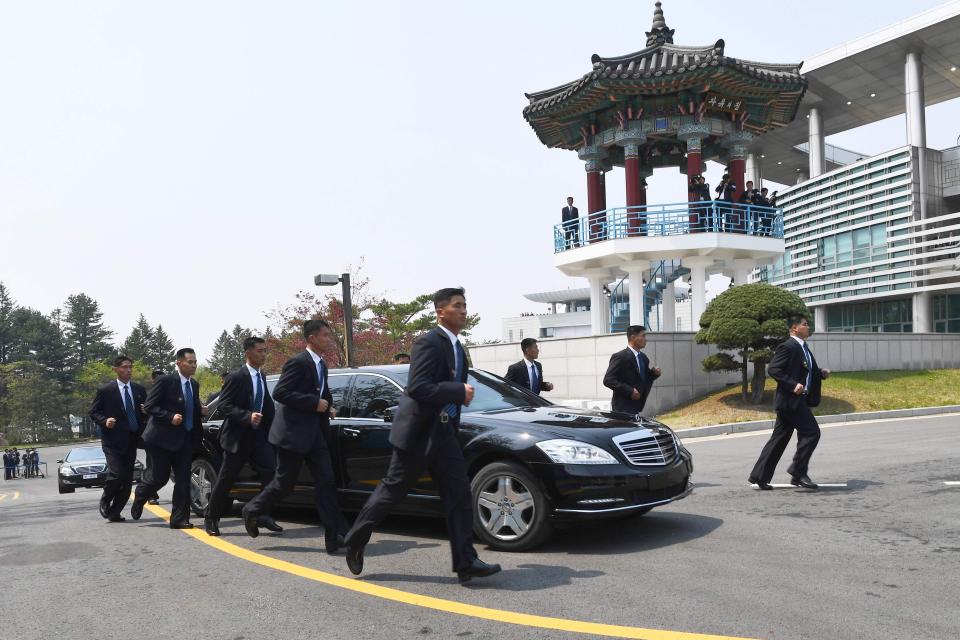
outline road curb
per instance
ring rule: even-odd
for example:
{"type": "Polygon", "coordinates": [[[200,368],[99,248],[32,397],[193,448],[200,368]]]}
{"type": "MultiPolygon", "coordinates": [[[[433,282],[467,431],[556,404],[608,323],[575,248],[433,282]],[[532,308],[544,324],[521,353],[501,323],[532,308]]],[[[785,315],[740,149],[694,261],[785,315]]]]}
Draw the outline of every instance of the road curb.
{"type": "MultiPolygon", "coordinates": [[[[845,422],[851,422],[883,419],[935,415],[960,412],[960,404],[936,407],[925,407],[905,409],[824,415],[817,416],[818,422],[822,424],[845,422]]],[[[675,430],[680,439],[686,439],[728,434],[758,431],[774,428],[774,419],[721,424],[675,430]]]]}

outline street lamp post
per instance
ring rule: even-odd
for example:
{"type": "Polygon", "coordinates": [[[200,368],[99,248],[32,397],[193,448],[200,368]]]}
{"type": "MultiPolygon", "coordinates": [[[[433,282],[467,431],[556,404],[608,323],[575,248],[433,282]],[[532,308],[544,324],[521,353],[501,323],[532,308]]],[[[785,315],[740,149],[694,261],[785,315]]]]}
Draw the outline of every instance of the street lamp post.
{"type": "Polygon", "coordinates": [[[339,276],[335,274],[319,274],[314,277],[314,282],[316,286],[335,286],[338,282],[342,284],[342,299],[344,314],[344,328],[345,334],[344,338],[346,361],[347,367],[354,367],[353,330],[353,317],[350,278],[350,273],[344,273],[339,276]]]}

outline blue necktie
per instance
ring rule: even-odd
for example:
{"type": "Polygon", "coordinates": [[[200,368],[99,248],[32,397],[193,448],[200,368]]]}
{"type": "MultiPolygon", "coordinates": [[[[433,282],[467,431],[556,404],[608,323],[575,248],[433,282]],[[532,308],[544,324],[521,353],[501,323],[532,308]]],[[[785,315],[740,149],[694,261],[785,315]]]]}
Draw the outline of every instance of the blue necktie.
{"type": "Polygon", "coordinates": [[[647,373],[642,361],[639,353],[637,353],[636,357],[640,378],[644,386],[646,382],[646,377],[647,373]]]}
{"type": "Polygon", "coordinates": [[[253,405],[256,412],[262,412],[263,398],[263,389],[260,376],[261,374],[257,372],[256,380],[257,379],[253,405]]]}
{"type": "Polygon", "coordinates": [[[804,341],[803,345],[804,354],[807,365],[807,374],[805,382],[805,389],[804,393],[808,393],[812,380],[813,367],[812,356],[805,342],[804,341]]]}
{"type": "Polygon", "coordinates": [[[124,385],[124,400],[125,410],[128,422],[128,426],[131,431],[137,431],[139,427],[133,402],[128,385],[124,385]]]}
{"type": "Polygon", "coordinates": [[[194,410],[192,385],[188,379],[184,384],[184,400],[185,406],[184,427],[188,432],[192,430],[193,426],[194,410]]]}
{"type": "Polygon", "coordinates": [[[530,370],[530,381],[531,389],[535,394],[539,389],[539,382],[538,378],[536,365],[532,363],[530,370]]]}
{"type": "MultiPolygon", "coordinates": [[[[462,380],[464,369],[463,369],[465,357],[461,343],[459,341],[455,341],[454,346],[456,374],[456,381],[461,382],[462,380]]],[[[452,419],[457,417],[459,413],[459,405],[455,403],[449,403],[443,409],[446,414],[452,419]]]]}
{"type": "Polygon", "coordinates": [[[318,361],[317,365],[320,384],[319,388],[321,397],[323,395],[325,388],[325,378],[326,370],[325,363],[321,357],[318,361]]]}

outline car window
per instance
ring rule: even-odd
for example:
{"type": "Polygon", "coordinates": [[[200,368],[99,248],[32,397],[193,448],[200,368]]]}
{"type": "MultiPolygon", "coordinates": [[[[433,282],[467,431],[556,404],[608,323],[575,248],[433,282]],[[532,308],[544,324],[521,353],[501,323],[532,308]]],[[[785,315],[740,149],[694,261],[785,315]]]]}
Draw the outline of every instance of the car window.
{"type": "Polygon", "coordinates": [[[98,447],[87,447],[85,448],[79,448],[71,450],[65,459],[65,461],[74,462],[82,462],[87,461],[100,460],[104,458],[104,455],[102,449],[98,447]]]}
{"type": "Polygon", "coordinates": [[[346,406],[345,397],[346,392],[350,384],[350,375],[346,374],[333,374],[328,376],[328,383],[333,402],[333,406],[336,410],[338,417],[349,417],[349,411],[346,406]]]}
{"type": "Polygon", "coordinates": [[[387,408],[398,405],[402,391],[398,386],[386,378],[377,375],[365,374],[356,375],[351,397],[350,406],[351,418],[363,418],[382,419],[387,408]]]}
{"type": "Polygon", "coordinates": [[[471,370],[468,376],[468,383],[474,386],[475,392],[474,398],[470,405],[463,408],[463,413],[507,409],[516,407],[549,406],[551,403],[519,388],[496,376],[480,370],[471,370]]]}

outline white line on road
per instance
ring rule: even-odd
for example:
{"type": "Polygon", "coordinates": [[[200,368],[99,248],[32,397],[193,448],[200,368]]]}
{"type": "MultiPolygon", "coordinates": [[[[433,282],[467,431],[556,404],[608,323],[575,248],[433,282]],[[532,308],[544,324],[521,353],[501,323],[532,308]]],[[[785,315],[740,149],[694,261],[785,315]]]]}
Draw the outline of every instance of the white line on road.
{"type": "MultiPolygon", "coordinates": [[[[847,483],[818,483],[818,487],[823,488],[848,488],[847,483]]],[[[787,483],[771,483],[770,486],[774,488],[803,488],[798,486],[787,483]]],[[[750,485],[754,490],[759,490],[759,487],[755,485],[750,485]]]]}
{"type": "Polygon", "coordinates": [[[960,481],[945,481],[944,484],[948,486],[960,486],[960,481]]]}

